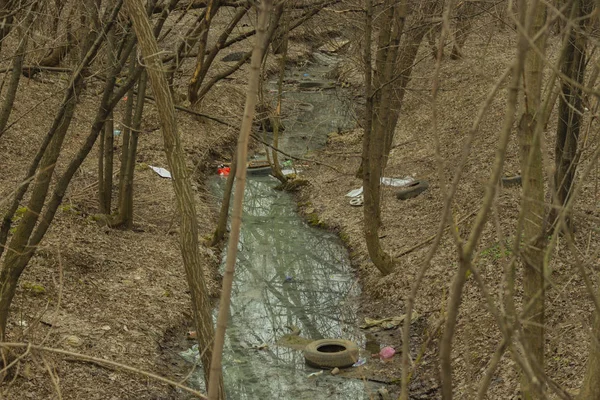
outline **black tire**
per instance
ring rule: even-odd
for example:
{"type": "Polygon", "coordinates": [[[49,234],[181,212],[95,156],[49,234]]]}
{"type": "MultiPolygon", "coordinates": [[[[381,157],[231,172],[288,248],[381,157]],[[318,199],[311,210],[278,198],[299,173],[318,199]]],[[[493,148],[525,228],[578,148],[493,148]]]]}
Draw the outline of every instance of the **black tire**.
{"type": "Polygon", "coordinates": [[[328,369],[350,367],[359,360],[359,350],[357,345],[351,341],[340,339],[323,339],[309,343],[304,350],[304,356],[307,364],[312,367],[328,369]]]}
{"type": "Polygon", "coordinates": [[[231,53],[222,58],[222,61],[225,62],[237,62],[243,59],[246,53],[244,52],[234,52],[232,53],[231,53]]]}
{"type": "Polygon", "coordinates": [[[522,184],[522,178],[519,174],[515,176],[507,177],[503,177],[501,178],[501,182],[503,187],[508,187],[521,186],[522,184]]]}
{"type": "Polygon", "coordinates": [[[428,189],[429,185],[427,181],[423,180],[416,180],[411,183],[404,189],[396,193],[396,197],[400,200],[404,200],[416,197],[428,189]]]}
{"type": "Polygon", "coordinates": [[[271,166],[265,166],[263,167],[248,167],[247,170],[247,175],[258,176],[265,176],[271,174],[272,170],[271,166]]]}

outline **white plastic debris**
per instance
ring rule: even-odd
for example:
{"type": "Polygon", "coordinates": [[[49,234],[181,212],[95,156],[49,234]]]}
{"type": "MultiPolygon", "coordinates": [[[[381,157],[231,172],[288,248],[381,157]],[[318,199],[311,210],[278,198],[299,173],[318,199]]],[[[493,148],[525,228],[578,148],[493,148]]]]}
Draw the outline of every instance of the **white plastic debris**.
{"type": "MultiPolygon", "coordinates": [[[[402,187],[407,185],[414,181],[414,178],[410,176],[407,176],[403,178],[396,178],[382,177],[380,181],[382,185],[396,187],[402,187]]],[[[363,194],[363,187],[350,191],[346,195],[346,197],[354,198],[359,196],[363,194]]]]}
{"type": "Polygon", "coordinates": [[[297,173],[302,171],[297,169],[295,170],[290,168],[286,168],[281,170],[282,174],[285,176],[296,174],[297,173]]]}
{"type": "Polygon", "coordinates": [[[316,377],[323,374],[323,370],[320,371],[312,373],[307,376],[309,378],[316,377]]]}
{"type": "Polygon", "coordinates": [[[167,170],[163,168],[160,167],[148,166],[157,173],[161,177],[170,179],[172,178],[171,173],[167,170]]]}
{"type": "Polygon", "coordinates": [[[361,195],[362,195],[363,191],[363,187],[359,187],[361,188],[355,189],[346,194],[346,197],[350,197],[352,198],[357,197],[361,195]]]}
{"type": "Polygon", "coordinates": [[[386,186],[401,187],[405,186],[409,184],[415,180],[411,176],[407,176],[403,178],[396,178],[382,177],[381,180],[381,184],[386,186]]]}

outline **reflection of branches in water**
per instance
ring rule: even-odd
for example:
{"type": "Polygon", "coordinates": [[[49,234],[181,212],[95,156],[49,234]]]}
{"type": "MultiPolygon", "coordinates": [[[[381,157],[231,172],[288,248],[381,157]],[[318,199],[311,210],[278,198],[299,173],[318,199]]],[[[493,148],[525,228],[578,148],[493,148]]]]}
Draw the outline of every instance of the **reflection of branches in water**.
{"type": "Polygon", "coordinates": [[[355,118],[350,96],[343,90],[329,90],[313,92],[306,92],[286,91],[283,102],[284,112],[282,121],[286,129],[286,134],[281,137],[280,147],[293,154],[300,155],[308,150],[317,148],[325,143],[328,133],[342,129],[349,129],[355,126],[355,118]],[[312,111],[297,110],[300,103],[309,103],[314,105],[312,111]]]}
{"type": "Polygon", "coordinates": [[[233,290],[230,334],[227,343],[227,356],[230,372],[235,375],[235,388],[230,389],[230,395],[237,399],[276,398],[279,393],[288,399],[293,387],[307,387],[304,375],[298,377],[294,371],[298,368],[305,369],[302,353],[277,346],[261,352],[244,347],[243,342],[248,346],[274,342],[287,331],[286,326],[295,325],[301,327],[304,335],[311,338],[348,336],[348,332],[341,331],[347,322],[356,320],[356,311],[351,302],[339,302],[357,294],[344,249],[334,236],[307,226],[294,211],[293,201],[287,193],[277,192],[272,189],[275,183],[269,178],[252,178],[248,180],[238,258],[238,263],[233,290]],[[269,374],[282,374],[286,377],[268,378],[269,374]],[[287,275],[294,278],[292,282],[286,282],[287,275]],[[235,359],[244,360],[236,364],[235,359]]]}

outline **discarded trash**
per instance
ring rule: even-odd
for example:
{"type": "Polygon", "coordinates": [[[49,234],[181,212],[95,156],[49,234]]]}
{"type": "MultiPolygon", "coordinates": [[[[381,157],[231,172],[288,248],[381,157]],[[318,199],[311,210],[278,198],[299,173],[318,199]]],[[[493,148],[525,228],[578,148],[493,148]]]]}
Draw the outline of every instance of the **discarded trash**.
{"type": "Polygon", "coordinates": [[[282,169],[281,171],[284,176],[287,176],[297,174],[299,172],[301,172],[301,170],[288,169],[286,168],[287,169],[282,169]]]}
{"type": "MultiPolygon", "coordinates": [[[[365,323],[359,327],[362,329],[367,329],[373,327],[380,327],[384,329],[392,329],[397,327],[403,322],[407,315],[404,314],[400,316],[396,316],[382,319],[378,319],[365,318],[365,323]]],[[[411,321],[418,319],[418,314],[414,311],[412,315],[411,321]]]]}
{"type": "Polygon", "coordinates": [[[308,378],[316,377],[323,374],[323,370],[320,370],[320,371],[312,373],[308,375],[308,378]]]}
{"type": "MultiPolygon", "coordinates": [[[[381,184],[386,186],[401,187],[408,185],[415,180],[411,176],[407,176],[403,178],[397,178],[381,177],[381,184]]],[[[363,187],[350,191],[346,195],[346,197],[357,197],[363,193],[363,187]]]]}
{"type": "Polygon", "coordinates": [[[218,175],[223,176],[228,176],[230,173],[230,167],[225,167],[223,166],[218,168],[218,175]]]}
{"type": "Polygon", "coordinates": [[[113,133],[114,136],[120,136],[121,134],[121,130],[114,130],[113,133]]]}
{"type": "Polygon", "coordinates": [[[192,340],[190,339],[195,339],[197,338],[197,334],[196,331],[188,331],[187,335],[187,339],[192,340]]]}
{"type": "Polygon", "coordinates": [[[350,200],[350,205],[357,207],[362,206],[364,203],[364,199],[362,195],[361,196],[353,198],[354,199],[350,200]]]}
{"type": "Polygon", "coordinates": [[[383,360],[392,358],[393,357],[395,353],[395,349],[391,347],[387,346],[387,347],[382,348],[379,353],[379,357],[383,360]]]}
{"type": "Polygon", "coordinates": [[[351,366],[354,367],[358,367],[363,365],[366,364],[366,358],[360,358],[351,366]]]}
{"type": "Polygon", "coordinates": [[[336,367],[331,371],[331,375],[335,375],[334,376],[340,373],[340,369],[337,367],[336,367]]]}
{"type": "Polygon", "coordinates": [[[294,278],[292,276],[286,275],[285,280],[285,282],[293,282],[294,280],[294,278]]]}
{"type": "Polygon", "coordinates": [[[346,197],[356,197],[360,196],[363,192],[363,187],[359,187],[361,188],[355,189],[346,194],[346,197]]]}
{"type": "Polygon", "coordinates": [[[407,176],[403,178],[396,178],[382,177],[381,180],[381,184],[387,186],[400,187],[405,186],[409,184],[414,181],[414,178],[410,177],[411,176],[407,176]]]}
{"type": "Polygon", "coordinates": [[[160,167],[148,166],[157,173],[161,177],[170,179],[172,178],[171,173],[167,170],[163,168],[160,167]]]}
{"type": "Polygon", "coordinates": [[[401,190],[396,193],[396,197],[400,200],[406,200],[417,196],[428,189],[429,185],[427,181],[423,180],[415,180],[409,184],[407,188],[401,190]]]}
{"type": "Polygon", "coordinates": [[[180,353],[182,357],[190,359],[195,359],[199,358],[198,344],[194,344],[191,348],[181,353],[180,353]]]}
{"type": "Polygon", "coordinates": [[[304,73],[303,75],[304,77],[308,77],[311,75],[307,73],[304,73]]]}

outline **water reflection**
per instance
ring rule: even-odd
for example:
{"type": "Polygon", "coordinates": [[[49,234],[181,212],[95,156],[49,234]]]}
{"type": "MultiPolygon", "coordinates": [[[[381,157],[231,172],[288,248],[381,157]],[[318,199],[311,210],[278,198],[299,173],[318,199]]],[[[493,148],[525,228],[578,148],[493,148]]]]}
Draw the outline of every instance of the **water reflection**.
{"type": "MultiPolygon", "coordinates": [[[[296,213],[294,201],[289,194],[273,190],[276,183],[270,176],[248,179],[245,196],[243,221],[232,300],[231,317],[226,344],[224,367],[226,385],[231,399],[361,399],[365,390],[363,382],[338,378],[325,374],[317,378],[306,378],[314,369],[305,366],[302,352],[274,344],[293,327],[300,328],[302,336],[312,339],[328,337],[349,339],[361,343],[364,338],[354,327],[357,318],[355,298],[359,292],[351,273],[346,251],[335,235],[307,226],[296,213]],[[257,350],[264,344],[268,344],[268,348],[257,350]]],[[[220,194],[224,180],[215,180],[215,193],[220,194]]]]}
{"type": "MultiPolygon", "coordinates": [[[[375,384],[332,376],[326,372],[315,378],[307,378],[315,370],[305,365],[302,352],[278,345],[277,341],[293,327],[299,328],[302,336],[310,339],[329,338],[345,338],[363,345],[365,340],[356,326],[356,297],[359,291],[350,269],[347,253],[336,236],[309,226],[297,215],[295,201],[288,193],[272,190],[277,183],[272,177],[248,177],[244,201],[243,220],[231,304],[231,316],[225,344],[223,367],[228,398],[237,400],[304,399],[365,399],[378,388],[375,384]]],[[[302,155],[308,150],[318,148],[325,144],[329,132],[350,127],[354,124],[348,113],[349,107],[334,90],[318,92],[298,92],[287,86],[284,103],[288,109],[284,122],[286,128],[280,143],[284,150],[293,154],[302,155]],[[294,104],[311,103],[315,107],[307,110],[294,109],[294,104]]],[[[331,66],[324,62],[305,71],[292,71],[290,75],[304,79],[317,78],[330,70],[331,66]]],[[[221,198],[225,179],[214,177],[212,193],[221,198]]],[[[202,372],[197,370],[194,381],[202,388],[202,372]]],[[[193,351],[184,356],[193,361],[193,351]]]]}

